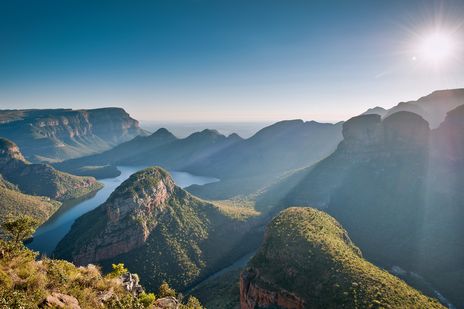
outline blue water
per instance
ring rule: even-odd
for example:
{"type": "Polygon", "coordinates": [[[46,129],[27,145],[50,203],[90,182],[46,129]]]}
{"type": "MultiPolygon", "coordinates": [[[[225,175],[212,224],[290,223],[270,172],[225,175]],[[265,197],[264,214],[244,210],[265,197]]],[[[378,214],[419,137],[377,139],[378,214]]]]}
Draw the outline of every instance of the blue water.
{"type": "MultiPolygon", "coordinates": [[[[122,174],[118,177],[100,180],[104,187],[99,191],[81,199],[65,202],[55,214],[46,222],[37,229],[31,242],[26,247],[39,252],[49,257],[59,242],[69,231],[76,219],[105,202],[112,192],[124,181],[131,175],[139,170],[143,169],[143,167],[118,167],[122,174]]],[[[195,184],[202,185],[217,181],[215,178],[199,176],[184,172],[170,171],[172,176],[177,185],[183,188],[195,184]]]]}

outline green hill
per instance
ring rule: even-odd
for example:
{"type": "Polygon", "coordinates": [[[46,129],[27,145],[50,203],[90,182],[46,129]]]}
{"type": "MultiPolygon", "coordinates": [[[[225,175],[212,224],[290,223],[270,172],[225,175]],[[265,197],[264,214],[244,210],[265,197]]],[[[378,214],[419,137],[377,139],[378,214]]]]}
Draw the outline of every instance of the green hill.
{"type": "MultiPolygon", "coordinates": [[[[0,176],[0,223],[9,215],[15,216],[20,215],[27,215],[32,217],[40,223],[45,221],[59,208],[61,204],[46,197],[33,196],[24,194],[19,191],[16,186],[13,185],[5,180],[0,176]]],[[[2,233],[0,228],[0,230],[0,236],[2,233]]]]}
{"type": "Polygon", "coordinates": [[[74,199],[83,196],[101,188],[101,184],[91,177],[82,177],[76,176],[56,170],[52,166],[45,164],[31,164],[24,158],[18,146],[12,142],[4,138],[0,138],[0,173],[5,179],[14,184],[23,192],[31,195],[46,196],[53,199],[60,200],[74,199]]]}
{"type": "Polygon", "coordinates": [[[218,205],[198,199],[175,185],[169,174],[161,168],[153,167],[134,174],[114,191],[105,203],[78,219],[70,231],[58,245],[55,251],[55,256],[82,264],[99,262],[105,269],[113,262],[122,261],[133,271],[143,274],[149,274],[142,279],[145,286],[152,288],[166,280],[176,288],[182,290],[230,263],[257,245],[259,238],[245,237],[252,223],[255,212],[247,207],[232,207],[222,204],[218,205]]]}
{"type": "Polygon", "coordinates": [[[274,218],[267,228],[264,243],[250,262],[247,270],[241,274],[241,308],[340,308],[445,308],[437,302],[423,295],[396,277],[366,261],[362,256],[360,250],[352,243],[345,230],[331,217],[323,212],[309,208],[289,208],[274,218]]]}

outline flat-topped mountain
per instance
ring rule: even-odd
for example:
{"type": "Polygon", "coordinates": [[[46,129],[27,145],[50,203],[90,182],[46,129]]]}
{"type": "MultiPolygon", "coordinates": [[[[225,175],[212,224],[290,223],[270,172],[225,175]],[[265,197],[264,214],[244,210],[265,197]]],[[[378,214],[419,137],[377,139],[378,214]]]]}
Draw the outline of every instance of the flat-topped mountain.
{"type": "Polygon", "coordinates": [[[397,105],[387,110],[383,108],[379,107],[367,110],[364,114],[377,114],[384,118],[400,111],[406,111],[418,114],[424,118],[430,125],[432,129],[437,128],[443,121],[447,113],[457,107],[464,104],[464,89],[451,89],[447,90],[437,90],[426,96],[422,97],[415,101],[401,102],[397,105]]]}
{"type": "Polygon", "coordinates": [[[100,152],[108,149],[137,136],[147,134],[139,126],[138,122],[131,118],[122,108],[101,108],[88,110],[54,109],[34,110],[0,110],[0,135],[14,141],[22,150],[27,159],[34,162],[41,161],[53,162],[100,152]]]}
{"type": "Polygon", "coordinates": [[[4,138],[0,138],[0,174],[7,180],[17,186],[23,192],[30,195],[46,196],[53,199],[60,200],[72,199],[83,196],[102,187],[93,177],[80,177],[58,171],[51,166],[46,164],[32,164],[26,161],[19,148],[16,144],[4,138]]]}
{"type": "Polygon", "coordinates": [[[364,260],[359,249],[351,241],[346,231],[331,217],[323,212],[309,208],[289,208],[278,215],[267,227],[264,242],[241,276],[240,292],[242,309],[263,308],[293,308],[297,309],[310,308],[445,308],[437,302],[423,295],[396,277],[364,260]]]}
{"type": "Polygon", "coordinates": [[[78,219],[70,231],[59,244],[54,252],[56,256],[81,264],[98,262],[105,267],[117,261],[124,262],[130,269],[139,273],[150,274],[143,282],[148,287],[157,287],[164,279],[179,289],[183,289],[244,254],[259,240],[250,238],[245,239],[244,235],[249,229],[249,218],[255,214],[251,209],[242,207],[225,207],[198,199],[175,185],[170,175],[162,168],[152,167],[134,174],[114,191],[105,203],[78,219]]]}

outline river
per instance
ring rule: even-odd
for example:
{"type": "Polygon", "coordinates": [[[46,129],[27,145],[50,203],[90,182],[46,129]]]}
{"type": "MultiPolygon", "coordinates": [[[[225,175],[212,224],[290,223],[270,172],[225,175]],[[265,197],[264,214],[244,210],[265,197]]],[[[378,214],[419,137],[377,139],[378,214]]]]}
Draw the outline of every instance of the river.
{"type": "MultiPolygon", "coordinates": [[[[132,174],[144,168],[145,167],[136,167],[120,166],[117,168],[121,171],[121,175],[117,177],[99,180],[104,186],[102,189],[90,195],[80,199],[65,202],[55,214],[51,218],[38,228],[33,237],[33,240],[27,244],[27,247],[49,257],[59,242],[69,231],[76,219],[105,202],[112,192],[124,181],[132,174]]],[[[202,185],[213,182],[218,181],[218,179],[209,177],[199,176],[184,172],[174,171],[169,171],[178,186],[183,188],[195,184],[202,185]]]]}

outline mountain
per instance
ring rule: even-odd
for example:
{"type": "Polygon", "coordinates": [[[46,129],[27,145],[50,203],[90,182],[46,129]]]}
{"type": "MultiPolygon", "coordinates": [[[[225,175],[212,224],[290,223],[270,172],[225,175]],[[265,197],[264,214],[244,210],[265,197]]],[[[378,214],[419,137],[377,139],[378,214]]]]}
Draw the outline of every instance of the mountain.
{"type": "Polygon", "coordinates": [[[359,250],[351,241],[347,233],[337,221],[323,212],[308,208],[289,208],[274,218],[267,228],[265,239],[259,250],[249,263],[247,270],[241,274],[240,296],[242,309],[263,308],[438,308],[445,308],[436,301],[423,295],[396,277],[366,261],[359,250]]]}
{"type": "Polygon", "coordinates": [[[25,159],[17,145],[6,139],[0,137],[0,174],[8,181],[14,184],[23,192],[30,195],[35,195],[44,196],[58,200],[64,200],[78,198],[101,188],[101,185],[94,178],[88,177],[80,177],[61,172],[46,164],[31,164],[25,159]]]}
{"type": "Polygon", "coordinates": [[[397,105],[387,110],[379,107],[367,110],[364,114],[377,114],[383,117],[387,117],[399,111],[407,111],[415,113],[423,117],[430,124],[431,128],[437,128],[442,122],[444,120],[447,113],[457,107],[464,104],[464,89],[451,89],[447,90],[439,90],[434,92],[415,101],[401,102],[397,105]]]}
{"type": "Polygon", "coordinates": [[[256,246],[259,239],[247,233],[253,224],[254,211],[249,208],[210,203],[197,198],[175,185],[170,175],[164,170],[158,167],[151,167],[134,174],[114,191],[105,203],[79,218],[68,233],[58,245],[54,253],[56,257],[67,259],[80,265],[88,263],[100,263],[105,270],[112,262],[121,261],[132,270],[144,274],[151,274],[142,280],[146,287],[151,288],[158,286],[165,280],[175,287],[182,290],[230,263],[256,246]]]}
{"type": "Polygon", "coordinates": [[[221,181],[202,186],[195,186],[188,188],[189,191],[204,198],[213,199],[229,198],[236,195],[250,194],[275,180],[286,172],[312,164],[322,159],[334,151],[341,138],[341,123],[336,124],[320,123],[313,121],[290,120],[279,122],[264,128],[248,139],[242,141],[207,158],[187,167],[187,170],[195,174],[200,174],[205,171],[210,175],[221,179],[221,181]]]}
{"type": "Polygon", "coordinates": [[[54,165],[59,169],[76,174],[97,176],[92,169],[81,170],[87,166],[130,165],[160,165],[171,170],[180,170],[190,172],[194,174],[216,177],[221,180],[213,184],[189,187],[188,190],[192,193],[208,199],[223,199],[252,193],[269,183],[273,182],[284,173],[290,170],[303,167],[317,162],[332,152],[341,139],[341,123],[335,124],[318,123],[313,121],[307,122],[300,120],[292,120],[279,122],[261,130],[249,139],[243,139],[234,133],[226,137],[213,130],[205,130],[194,133],[183,139],[178,139],[165,129],[160,129],[150,136],[144,137],[138,137],[101,154],[66,161],[54,165]]]}
{"type": "Polygon", "coordinates": [[[464,195],[461,189],[464,179],[462,171],[464,167],[464,141],[463,137],[464,109],[461,105],[448,113],[444,122],[436,129],[430,130],[427,123],[421,116],[408,112],[398,112],[383,119],[378,115],[365,115],[351,118],[343,126],[344,139],[333,154],[313,166],[298,171],[265,191],[257,200],[257,210],[273,213],[292,205],[313,206],[324,209],[343,225],[369,261],[387,268],[398,266],[408,271],[421,275],[428,285],[439,291],[456,306],[464,308],[464,297],[458,292],[464,288],[464,246],[464,231],[461,221],[464,216],[464,195]]]}
{"type": "MultiPolygon", "coordinates": [[[[0,223],[9,216],[27,215],[37,220],[40,224],[44,222],[59,208],[61,204],[46,197],[35,196],[27,195],[19,191],[17,187],[7,181],[0,176],[0,223]]],[[[0,238],[2,233],[0,228],[0,238]]]]}
{"type": "MultiPolygon", "coordinates": [[[[100,154],[85,157],[66,161],[55,165],[56,167],[65,171],[72,172],[78,171],[86,166],[125,165],[150,166],[155,165],[161,165],[165,168],[179,170],[185,170],[186,166],[190,165],[205,158],[242,140],[238,135],[234,134],[227,137],[214,130],[210,130],[206,129],[200,132],[196,132],[185,138],[181,139],[176,137],[166,129],[161,128],[149,136],[139,136],[127,142],[121,144],[112,149],[100,154]]],[[[92,171],[88,171],[88,175],[94,175],[92,171]]]]}
{"type": "Polygon", "coordinates": [[[118,144],[130,140],[136,136],[147,134],[139,126],[138,122],[131,118],[122,108],[102,108],[87,110],[55,109],[32,110],[0,110],[0,135],[13,141],[20,146],[26,158],[34,163],[44,161],[53,162],[82,156],[104,151],[118,144]]]}

